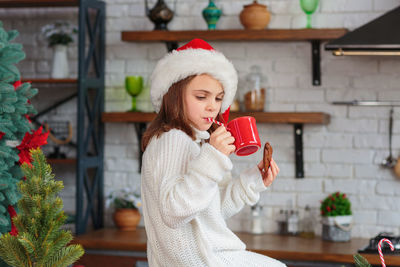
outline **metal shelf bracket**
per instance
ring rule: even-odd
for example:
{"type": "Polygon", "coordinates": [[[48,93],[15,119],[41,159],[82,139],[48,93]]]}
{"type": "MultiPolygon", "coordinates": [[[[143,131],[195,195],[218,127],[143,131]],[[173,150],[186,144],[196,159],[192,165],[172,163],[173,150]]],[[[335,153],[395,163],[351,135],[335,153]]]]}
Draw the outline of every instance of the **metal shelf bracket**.
{"type": "Polygon", "coordinates": [[[177,49],[178,47],[178,42],[174,41],[176,42],[168,41],[170,42],[166,42],[166,44],[168,52],[170,52],[177,49]]]}
{"type": "Polygon", "coordinates": [[[138,123],[134,123],[135,128],[138,140],[138,150],[139,158],[138,163],[139,161],[139,165],[138,167],[139,173],[141,172],[142,160],[143,153],[142,148],[142,139],[143,135],[146,130],[146,123],[142,122],[138,123]]]}
{"type": "Polygon", "coordinates": [[[315,86],[320,86],[321,84],[321,78],[320,59],[320,40],[312,40],[311,42],[311,46],[312,52],[311,50],[312,56],[312,84],[315,86]]]}
{"type": "Polygon", "coordinates": [[[294,124],[294,133],[295,153],[295,172],[296,178],[304,178],[304,172],[303,151],[303,124],[294,124]]]}

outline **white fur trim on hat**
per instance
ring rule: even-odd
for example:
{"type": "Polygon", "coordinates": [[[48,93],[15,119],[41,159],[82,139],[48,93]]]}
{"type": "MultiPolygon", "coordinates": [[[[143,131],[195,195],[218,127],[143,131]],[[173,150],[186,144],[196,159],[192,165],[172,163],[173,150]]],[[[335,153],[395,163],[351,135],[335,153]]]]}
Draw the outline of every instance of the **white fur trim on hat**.
{"type": "Polygon", "coordinates": [[[168,92],[169,88],[175,83],[191,75],[196,75],[207,74],[213,77],[222,84],[224,91],[224,96],[221,108],[222,113],[232,104],[237,88],[238,78],[237,73],[232,63],[220,52],[214,50],[196,49],[189,48],[187,49],[178,51],[174,50],[162,58],[157,64],[151,77],[151,98],[153,106],[158,114],[159,112],[164,94],[168,92]]]}

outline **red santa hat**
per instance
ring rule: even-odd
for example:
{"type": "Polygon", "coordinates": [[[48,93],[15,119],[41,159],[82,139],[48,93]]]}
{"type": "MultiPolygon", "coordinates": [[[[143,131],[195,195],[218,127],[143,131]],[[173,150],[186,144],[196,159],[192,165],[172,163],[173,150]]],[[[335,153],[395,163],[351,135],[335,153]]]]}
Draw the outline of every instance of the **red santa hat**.
{"type": "Polygon", "coordinates": [[[217,80],[222,84],[224,91],[224,96],[221,108],[222,112],[226,111],[233,101],[237,88],[238,78],[237,73],[232,63],[220,52],[216,51],[213,47],[203,40],[199,39],[194,39],[181,47],[169,53],[161,59],[160,59],[155,68],[151,77],[151,98],[153,106],[158,114],[164,94],[166,94],[171,86],[175,83],[189,76],[194,75],[208,74],[217,80]]]}

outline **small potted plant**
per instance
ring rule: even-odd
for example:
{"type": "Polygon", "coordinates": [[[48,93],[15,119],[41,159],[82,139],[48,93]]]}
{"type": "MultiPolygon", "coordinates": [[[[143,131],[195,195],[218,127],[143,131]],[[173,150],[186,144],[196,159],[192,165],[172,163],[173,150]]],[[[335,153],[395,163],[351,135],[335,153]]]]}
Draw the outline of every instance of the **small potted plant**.
{"type": "Polygon", "coordinates": [[[77,27],[73,25],[67,21],[56,21],[56,22],[49,24],[42,27],[41,31],[48,43],[49,47],[52,47],[54,52],[53,57],[52,69],[51,76],[53,78],[67,78],[69,75],[69,70],[67,56],[67,46],[74,41],[73,36],[75,34],[78,32],[77,27]]]}
{"type": "Polygon", "coordinates": [[[335,192],[326,197],[321,203],[320,209],[322,218],[322,222],[323,226],[322,231],[322,236],[324,240],[339,242],[345,242],[350,240],[351,238],[352,219],[351,204],[345,193],[335,192]]]}
{"type": "Polygon", "coordinates": [[[112,192],[108,197],[112,204],[115,209],[113,215],[113,219],[115,224],[120,230],[127,231],[134,231],[139,223],[141,217],[140,213],[138,209],[141,205],[141,200],[139,194],[133,190],[126,188],[112,192]]]}

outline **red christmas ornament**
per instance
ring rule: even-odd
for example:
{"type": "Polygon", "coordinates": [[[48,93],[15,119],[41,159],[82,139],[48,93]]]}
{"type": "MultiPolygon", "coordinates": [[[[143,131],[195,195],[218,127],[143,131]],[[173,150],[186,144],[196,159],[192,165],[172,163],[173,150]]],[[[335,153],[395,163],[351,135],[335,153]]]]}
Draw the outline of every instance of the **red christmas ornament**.
{"type": "Polygon", "coordinates": [[[15,90],[22,84],[21,80],[17,81],[13,84],[15,90]]]}
{"type": "Polygon", "coordinates": [[[5,134],[6,133],[0,132],[0,141],[2,138],[5,134]]]}
{"type": "Polygon", "coordinates": [[[49,132],[42,133],[43,128],[41,127],[36,130],[37,131],[32,131],[31,135],[28,131],[25,135],[21,143],[17,148],[20,151],[19,156],[19,162],[21,165],[25,162],[29,164],[31,164],[30,149],[35,149],[42,146],[42,145],[47,144],[47,140],[49,132]]]}
{"type": "Polygon", "coordinates": [[[25,116],[25,117],[29,122],[30,124],[31,122],[31,120],[28,114],[23,115],[25,116]]]}
{"type": "Polygon", "coordinates": [[[14,236],[17,236],[18,235],[18,231],[14,224],[12,220],[12,218],[16,216],[17,214],[13,206],[9,205],[8,207],[8,211],[11,221],[11,229],[10,234],[14,236]]]}

